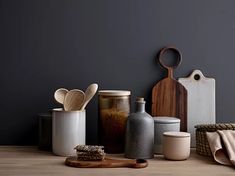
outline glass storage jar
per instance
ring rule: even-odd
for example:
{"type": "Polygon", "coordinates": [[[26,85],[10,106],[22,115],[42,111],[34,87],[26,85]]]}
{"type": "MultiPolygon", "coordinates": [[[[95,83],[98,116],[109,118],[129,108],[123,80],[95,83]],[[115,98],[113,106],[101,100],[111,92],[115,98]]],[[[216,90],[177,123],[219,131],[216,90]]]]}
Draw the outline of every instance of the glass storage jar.
{"type": "Polygon", "coordinates": [[[130,91],[118,90],[101,90],[98,92],[99,118],[99,143],[104,146],[105,152],[110,153],[123,153],[124,151],[125,137],[126,125],[127,117],[129,116],[130,112],[130,97],[131,93],[130,91]]]}

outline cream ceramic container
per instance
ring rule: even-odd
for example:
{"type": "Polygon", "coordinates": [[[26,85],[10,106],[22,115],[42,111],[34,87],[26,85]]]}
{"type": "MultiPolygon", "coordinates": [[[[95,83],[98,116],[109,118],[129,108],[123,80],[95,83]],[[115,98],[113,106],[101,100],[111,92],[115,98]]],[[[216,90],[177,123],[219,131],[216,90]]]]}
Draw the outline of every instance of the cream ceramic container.
{"type": "Polygon", "coordinates": [[[190,133],[182,132],[164,132],[163,135],[163,154],[165,158],[165,159],[174,160],[185,160],[189,157],[190,153],[190,140],[191,138],[190,133]]]}
{"type": "Polygon", "coordinates": [[[162,143],[163,133],[169,131],[180,131],[180,119],[173,117],[162,117],[158,116],[160,117],[154,117],[154,153],[157,154],[162,154],[162,143]]]}
{"type": "Polygon", "coordinates": [[[86,112],[85,110],[81,111],[65,111],[61,109],[57,108],[59,109],[53,109],[52,118],[52,149],[54,154],[61,156],[69,156],[76,155],[76,151],[73,148],[80,144],[83,145],[85,144],[86,136],[86,112]]]}

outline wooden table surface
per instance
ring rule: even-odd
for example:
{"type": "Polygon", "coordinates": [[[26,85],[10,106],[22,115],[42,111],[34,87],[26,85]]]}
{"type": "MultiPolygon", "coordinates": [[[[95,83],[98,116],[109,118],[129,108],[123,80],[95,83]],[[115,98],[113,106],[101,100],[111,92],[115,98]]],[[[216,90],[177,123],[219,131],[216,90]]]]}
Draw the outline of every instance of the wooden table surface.
{"type": "MultiPolygon", "coordinates": [[[[0,146],[0,176],[40,176],[38,175],[47,176],[90,176],[92,175],[99,176],[103,175],[106,176],[110,175],[115,176],[119,175],[126,176],[124,175],[139,176],[147,175],[154,176],[170,176],[174,175],[183,176],[202,175],[211,176],[235,176],[235,168],[226,166],[220,165],[216,163],[210,158],[197,155],[193,148],[189,159],[184,161],[170,161],[166,160],[161,156],[157,156],[153,159],[149,160],[149,166],[143,169],[123,168],[75,168],[69,167],[64,165],[65,157],[56,156],[49,152],[39,151],[36,147],[14,146],[0,146]]],[[[112,157],[118,158],[122,158],[124,155],[112,155],[112,157]]]]}

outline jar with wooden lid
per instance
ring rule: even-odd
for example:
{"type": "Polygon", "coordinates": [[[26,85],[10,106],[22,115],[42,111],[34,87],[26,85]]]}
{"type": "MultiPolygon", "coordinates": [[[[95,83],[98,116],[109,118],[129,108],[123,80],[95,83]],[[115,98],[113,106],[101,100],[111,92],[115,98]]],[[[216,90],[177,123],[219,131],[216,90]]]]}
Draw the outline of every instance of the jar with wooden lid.
{"type": "Polygon", "coordinates": [[[110,153],[124,153],[125,138],[125,134],[127,117],[129,116],[130,112],[130,97],[131,93],[130,91],[118,90],[101,90],[98,92],[99,120],[99,144],[104,146],[105,152],[110,153]]]}

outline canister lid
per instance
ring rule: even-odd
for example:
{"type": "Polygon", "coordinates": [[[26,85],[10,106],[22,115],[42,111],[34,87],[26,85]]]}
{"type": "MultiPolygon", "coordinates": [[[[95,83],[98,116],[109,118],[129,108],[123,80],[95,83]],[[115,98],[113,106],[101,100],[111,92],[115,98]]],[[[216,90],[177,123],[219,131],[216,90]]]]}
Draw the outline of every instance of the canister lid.
{"type": "Polygon", "coordinates": [[[154,121],[154,123],[166,124],[173,123],[180,123],[180,119],[173,117],[166,117],[160,116],[162,117],[153,117],[154,121]]]}
{"type": "Polygon", "coordinates": [[[131,95],[131,92],[126,90],[100,90],[99,92],[98,90],[98,95],[109,96],[126,96],[131,95]]]}
{"type": "Polygon", "coordinates": [[[164,132],[163,135],[165,136],[174,137],[178,137],[176,138],[180,137],[178,138],[183,137],[190,137],[190,133],[184,132],[168,131],[170,132],[164,132]]]}

